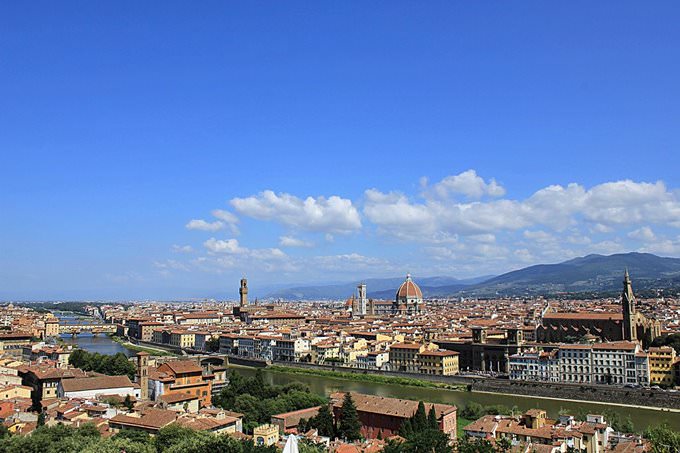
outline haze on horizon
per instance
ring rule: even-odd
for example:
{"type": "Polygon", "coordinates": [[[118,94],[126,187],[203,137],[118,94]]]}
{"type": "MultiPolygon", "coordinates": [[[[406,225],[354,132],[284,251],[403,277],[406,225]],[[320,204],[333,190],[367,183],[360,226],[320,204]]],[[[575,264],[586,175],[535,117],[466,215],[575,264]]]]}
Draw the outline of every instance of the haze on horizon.
{"type": "Polygon", "coordinates": [[[278,3],[164,2],[163,7],[127,1],[106,4],[38,1],[27,4],[7,2],[0,6],[0,170],[0,299],[92,299],[235,297],[237,280],[246,274],[252,286],[313,283],[405,275],[467,277],[500,273],[538,263],[553,263],[592,253],[647,252],[680,257],[680,139],[677,126],[680,118],[680,4],[670,1],[644,5],[630,1],[555,5],[540,2],[469,4],[393,2],[389,4],[284,2],[278,3]]]}

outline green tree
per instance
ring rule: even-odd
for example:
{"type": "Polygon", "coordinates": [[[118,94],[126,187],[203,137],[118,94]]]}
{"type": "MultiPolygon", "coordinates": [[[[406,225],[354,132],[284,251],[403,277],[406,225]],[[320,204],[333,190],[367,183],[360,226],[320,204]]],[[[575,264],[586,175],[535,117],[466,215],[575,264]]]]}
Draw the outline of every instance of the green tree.
{"type": "Polygon", "coordinates": [[[340,418],[338,426],[338,437],[351,441],[357,440],[361,438],[361,425],[356,408],[350,393],[348,391],[344,397],[343,403],[341,409],[340,418]]]}
{"type": "Polygon", "coordinates": [[[163,452],[167,450],[171,447],[178,444],[184,440],[193,438],[197,432],[189,428],[183,427],[175,423],[173,423],[160,429],[154,440],[155,447],[159,452],[163,452]]]}
{"type": "Polygon", "coordinates": [[[335,438],[335,425],[331,407],[329,403],[321,406],[317,415],[310,420],[309,426],[310,426],[318,430],[318,433],[323,436],[326,436],[331,438],[335,438]]]}
{"type": "Polygon", "coordinates": [[[37,427],[40,427],[45,425],[46,417],[44,412],[40,412],[38,416],[37,423],[37,427]]]}
{"type": "Polygon", "coordinates": [[[134,407],[134,403],[133,403],[130,395],[128,393],[125,398],[123,402],[123,405],[129,410],[130,410],[134,407]]]}
{"type": "Polygon", "coordinates": [[[420,432],[426,430],[428,427],[428,421],[425,409],[424,403],[421,401],[419,401],[416,411],[412,418],[412,425],[415,432],[420,432]]]}
{"type": "Polygon", "coordinates": [[[666,423],[661,425],[651,426],[646,429],[643,436],[650,441],[652,445],[652,453],[675,453],[680,451],[680,432],[677,432],[672,429],[666,423]]]}
{"type": "Polygon", "coordinates": [[[439,429],[439,422],[437,418],[436,412],[434,404],[432,404],[430,408],[430,410],[428,414],[428,425],[430,429],[435,429],[435,430],[439,429]]]}
{"type": "Polygon", "coordinates": [[[219,337],[212,337],[205,342],[205,347],[206,351],[211,352],[218,352],[219,350],[219,337]]]}

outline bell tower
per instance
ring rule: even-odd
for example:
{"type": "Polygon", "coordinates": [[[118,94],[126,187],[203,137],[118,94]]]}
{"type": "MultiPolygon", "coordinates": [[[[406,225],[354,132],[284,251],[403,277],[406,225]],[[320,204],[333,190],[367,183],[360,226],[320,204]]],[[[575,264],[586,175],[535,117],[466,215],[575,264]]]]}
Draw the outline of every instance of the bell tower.
{"type": "Polygon", "coordinates": [[[623,339],[629,341],[637,341],[636,316],[635,297],[633,293],[631,281],[629,276],[628,269],[626,269],[623,282],[623,289],[621,298],[623,315],[623,339]]]}
{"type": "Polygon", "coordinates": [[[149,354],[142,351],[137,353],[137,383],[139,384],[140,388],[141,399],[145,400],[148,399],[148,362],[149,354]]]}
{"type": "Polygon", "coordinates": [[[240,298],[240,307],[244,307],[248,305],[248,293],[247,280],[246,278],[242,278],[240,282],[239,294],[240,298]]]}

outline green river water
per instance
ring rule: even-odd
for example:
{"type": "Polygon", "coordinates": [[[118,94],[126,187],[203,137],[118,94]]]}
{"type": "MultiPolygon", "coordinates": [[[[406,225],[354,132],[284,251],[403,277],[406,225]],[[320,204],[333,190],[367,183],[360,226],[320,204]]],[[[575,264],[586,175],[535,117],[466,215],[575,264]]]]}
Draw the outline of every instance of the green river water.
{"type": "MultiPolygon", "coordinates": [[[[612,410],[618,413],[622,419],[630,416],[637,431],[641,431],[648,426],[666,423],[675,430],[680,431],[680,412],[675,412],[605,404],[554,400],[541,398],[485,393],[456,391],[440,389],[414,387],[389,384],[355,381],[310,375],[278,372],[262,369],[266,380],[269,384],[282,385],[296,381],[308,385],[313,392],[326,396],[335,391],[351,391],[382,396],[451,404],[463,408],[470,400],[486,406],[500,404],[510,407],[516,406],[523,410],[538,408],[546,410],[549,416],[557,416],[562,408],[575,415],[580,409],[584,409],[589,413],[601,413],[606,409],[612,410]]],[[[233,366],[232,369],[244,375],[252,376],[256,370],[252,368],[233,366]]]]}

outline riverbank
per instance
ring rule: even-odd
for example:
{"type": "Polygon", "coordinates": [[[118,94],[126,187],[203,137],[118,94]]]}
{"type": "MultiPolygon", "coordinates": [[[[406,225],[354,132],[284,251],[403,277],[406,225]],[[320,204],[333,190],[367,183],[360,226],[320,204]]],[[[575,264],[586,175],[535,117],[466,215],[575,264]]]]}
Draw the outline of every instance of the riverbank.
{"type": "Polygon", "coordinates": [[[141,352],[145,352],[157,356],[177,356],[177,354],[161,349],[139,346],[132,343],[114,335],[109,335],[111,340],[132,351],[141,352]]]}
{"type": "MultiPolygon", "coordinates": [[[[546,410],[549,416],[555,418],[563,413],[576,414],[601,414],[614,412],[622,420],[629,418],[633,421],[636,431],[642,431],[648,427],[666,423],[673,429],[680,431],[680,413],[656,408],[650,409],[628,405],[612,405],[596,401],[566,400],[536,396],[521,396],[509,392],[501,393],[478,391],[455,391],[434,387],[412,386],[355,379],[356,375],[343,378],[326,374],[321,375],[306,373],[285,372],[280,368],[275,372],[268,368],[259,368],[267,383],[274,385],[286,385],[296,381],[305,384],[315,393],[326,396],[339,391],[346,391],[389,397],[455,405],[462,410],[472,403],[477,403],[483,407],[492,406],[504,406],[521,412],[536,408],[546,410]]],[[[258,367],[236,366],[230,364],[229,368],[243,375],[252,376],[257,372],[258,367]]]]}
{"type": "MultiPolygon", "coordinates": [[[[576,403],[582,402],[596,404],[601,404],[609,406],[614,406],[639,409],[659,411],[662,412],[676,413],[680,414],[680,409],[672,408],[650,406],[631,404],[609,402],[593,401],[576,399],[562,398],[557,397],[539,396],[542,399],[565,402],[576,403]]],[[[536,398],[535,396],[500,392],[487,391],[473,390],[472,393],[476,393],[494,395],[499,395],[524,398],[536,398]]]]}
{"type": "Polygon", "coordinates": [[[395,377],[371,374],[350,373],[327,370],[305,369],[275,365],[266,367],[270,371],[291,374],[302,374],[339,379],[382,384],[391,384],[414,387],[429,388],[458,391],[467,391],[466,385],[459,385],[440,383],[409,378],[395,377]]]}

